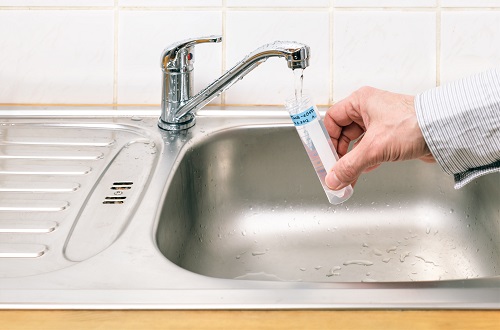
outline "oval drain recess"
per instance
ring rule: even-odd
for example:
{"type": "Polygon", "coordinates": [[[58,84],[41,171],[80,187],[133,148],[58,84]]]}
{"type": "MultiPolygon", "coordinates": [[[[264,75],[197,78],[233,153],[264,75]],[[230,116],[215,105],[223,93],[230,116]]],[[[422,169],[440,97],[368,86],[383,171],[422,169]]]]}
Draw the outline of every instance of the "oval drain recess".
{"type": "Polygon", "coordinates": [[[94,256],[110,246],[121,234],[125,229],[133,215],[147,183],[156,157],[156,147],[152,141],[139,140],[130,143],[123,147],[105,171],[95,186],[85,204],[81,213],[76,220],[65,246],[64,251],[65,257],[72,261],[82,261],[94,256]]]}

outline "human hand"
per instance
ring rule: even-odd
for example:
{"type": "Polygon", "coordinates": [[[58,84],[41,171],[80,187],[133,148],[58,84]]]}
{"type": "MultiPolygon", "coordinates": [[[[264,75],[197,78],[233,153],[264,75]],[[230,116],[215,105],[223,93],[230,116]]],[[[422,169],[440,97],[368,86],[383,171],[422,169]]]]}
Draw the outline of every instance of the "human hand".
{"type": "Polygon", "coordinates": [[[355,184],[360,175],[377,167],[383,162],[408,160],[419,158],[427,162],[436,162],[425,141],[417,121],[414,105],[414,96],[397,94],[368,87],[363,87],[335,104],[328,110],[324,119],[325,126],[339,155],[340,159],[326,177],[325,182],[332,190],[339,190],[351,184],[355,184]],[[353,149],[348,153],[349,142],[356,140],[353,149]]]}

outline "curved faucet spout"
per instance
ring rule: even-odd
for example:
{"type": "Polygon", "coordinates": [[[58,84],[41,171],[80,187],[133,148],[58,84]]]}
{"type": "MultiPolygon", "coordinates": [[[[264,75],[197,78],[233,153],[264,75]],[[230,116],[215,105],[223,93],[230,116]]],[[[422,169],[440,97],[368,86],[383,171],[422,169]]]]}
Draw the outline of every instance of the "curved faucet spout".
{"type": "Polygon", "coordinates": [[[292,69],[304,69],[309,66],[310,49],[307,45],[295,42],[276,41],[276,42],[264,45],[246,56],[246,57],[204,89],[194,96],[189,98],[183,102],[179,102],[176,107],[169,106],[165,107],[162,100],[162,114],[159,122],[159,126],[165,129],[175,129],[177,123],[189,122],[189,126],[177,128],[179,129],[185,129],[194,125],[194,119],[193,115],[200,109],[229,88],[235,83],[240,80],[247,74],[270,57],[283,57],[287,62],[288,67],[292,69]]]}
{"type": "Polygon", "coordinates": [[[264,45],[248,55],[241,61],[215,81],[181,106],[174,118],[178,120],[189,113],[195,113],[205,105],[225,91],[259,65],[271,57],[285,57],[289,68],[294,69],[300,68],[303,69],[309,65],[309,58],[310,50],[308,46],[302,44],[290,42],[282,42],[278,41],[270,44],[264,45]]]}

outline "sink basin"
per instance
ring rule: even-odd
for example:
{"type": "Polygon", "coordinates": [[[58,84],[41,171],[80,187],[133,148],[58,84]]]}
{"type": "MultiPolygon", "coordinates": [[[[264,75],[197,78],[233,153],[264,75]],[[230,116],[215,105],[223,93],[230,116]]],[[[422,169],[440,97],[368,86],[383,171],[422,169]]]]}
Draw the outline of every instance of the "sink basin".
{"type": "Polygon", "coordinates": [[[487,175],[457,191],[437,166],[416,161],[384,165],[360,178],[352,198],[340,206],[329,204],[286,111],[263,108],[204,109],[198,113],[196,126],[181,132],[164,132],[157,127],[158,109],[35,109],[0,110],[0,309],[296,309],[355,308],[500,309],[500,174],[487,175]]]}
{"type": "Polygon", "coordinates": [[[362,176],[355,188],[354,196],[344,204],[334,206],[329,204],[294,128],[289,126],[264,126],[230,128],[211,135],[189,146],[177,167],[167,191],[156,234],[157,243],[163,255],[180,267],[202,275],[224,279],[315,282],[396,282],[457,280],[492,277],[500,275],[500,181],[498,175],[484,177],[460,190],[454,190],[452,181],[442,173],[438,166],[416,161],[401,163],[385,164],[378,169],[362,176]]]}

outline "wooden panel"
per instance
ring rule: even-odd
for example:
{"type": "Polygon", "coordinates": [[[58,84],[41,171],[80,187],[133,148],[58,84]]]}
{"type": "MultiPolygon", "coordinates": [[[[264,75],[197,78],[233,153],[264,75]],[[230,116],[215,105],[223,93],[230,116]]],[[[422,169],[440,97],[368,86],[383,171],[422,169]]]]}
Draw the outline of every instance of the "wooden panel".
{"type": "Polygon", "coordinates": [[[0,311],[1,329],[50,329],[54,330],[63,329],[179,329],[273,329],[380,329],[384,330],[393,329],[457,330],[464,329],[500,329],[500,311],[57,311],[0,311]]]}

